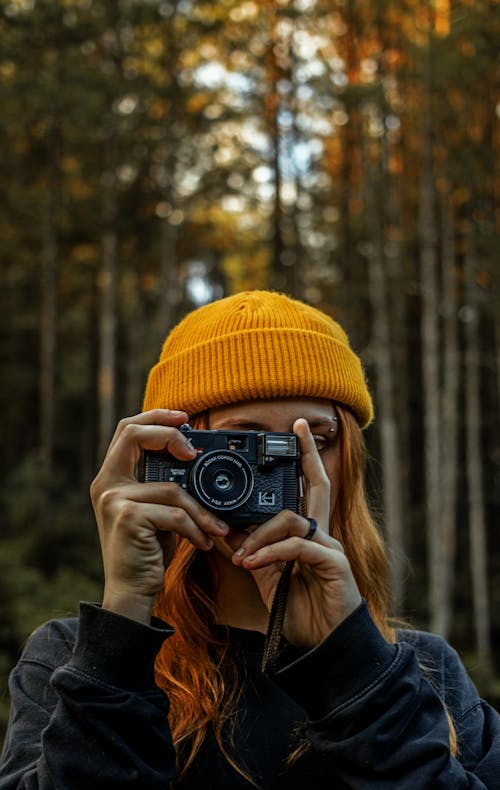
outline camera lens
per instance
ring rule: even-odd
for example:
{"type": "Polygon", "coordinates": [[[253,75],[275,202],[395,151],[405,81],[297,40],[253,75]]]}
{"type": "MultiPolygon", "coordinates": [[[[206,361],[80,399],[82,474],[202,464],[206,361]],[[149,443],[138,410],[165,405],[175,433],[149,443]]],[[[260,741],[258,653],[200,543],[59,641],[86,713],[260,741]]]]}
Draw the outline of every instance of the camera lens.
{"type": "Polygon", "coordinates": [[[250,495],[253,487],[253,478],[252,471],[248,463],[237,454],[230,451],[215,450],[207,453],[200,457],[193,467],[190,482],[195,495],[200,502],[208,507],[223,510],[234,510],[246,502],[250,495]]]}
{"type": "Polygon", "coordinates": [[[216,489],[222,492],[230,489],[232,485],[232,479],[230,475],[226,472],[220,472],[216,477],[214,481],[214,485],[216,489]]]}

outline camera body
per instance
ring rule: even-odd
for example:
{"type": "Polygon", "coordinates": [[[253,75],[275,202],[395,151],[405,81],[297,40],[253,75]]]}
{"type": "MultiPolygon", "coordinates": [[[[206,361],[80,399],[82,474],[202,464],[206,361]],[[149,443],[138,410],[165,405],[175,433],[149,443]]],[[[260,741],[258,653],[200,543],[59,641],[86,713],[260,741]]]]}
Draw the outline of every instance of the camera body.
{"type": "Polygon", "coordinates": [[[280,433],[253,431],[229,431],[195,430],[184,424],[180,429],[196,450],[198,457],[188,461],[179,460],[166,451],[143,450],[138,469],[138,479],[142,482],[176,482],[206,508],[236,528],[244,528],[249,525],[263,523],[285,509],[301,513],[303,509],[303,490],[298,437],[292,433],[280,433]]]}

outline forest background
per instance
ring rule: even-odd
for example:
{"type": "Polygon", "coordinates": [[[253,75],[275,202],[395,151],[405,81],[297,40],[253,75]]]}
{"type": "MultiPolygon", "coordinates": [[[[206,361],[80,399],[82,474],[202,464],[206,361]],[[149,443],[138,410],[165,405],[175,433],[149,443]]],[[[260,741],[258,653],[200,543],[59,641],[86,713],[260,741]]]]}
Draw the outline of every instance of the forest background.
{"type": "Polygon", "coordinates": [[[139,411],[145,378],[166,333],[188,308],[244,288],[277,288],[312,303],[340,320],[362,358],[375,397],[377,418],[366,434],[371,456],[369,486],[390,549],[395,611],[417,626],[440,631],[455,644],[485,697],[499,704],[500,585],[500,275],[497,204],[500,102],[497,65],[500,6],[492,0],[224,0],[216,3],[199,0],[11,0],[0,8],[1,269],[0,342],[2,435],[0,493],[0,735],[8,711],[7,676],[28,634],[45,619],[76,613],[79,599],[99,600],[103,569],[87,490],[118,418],[139,411]]]}

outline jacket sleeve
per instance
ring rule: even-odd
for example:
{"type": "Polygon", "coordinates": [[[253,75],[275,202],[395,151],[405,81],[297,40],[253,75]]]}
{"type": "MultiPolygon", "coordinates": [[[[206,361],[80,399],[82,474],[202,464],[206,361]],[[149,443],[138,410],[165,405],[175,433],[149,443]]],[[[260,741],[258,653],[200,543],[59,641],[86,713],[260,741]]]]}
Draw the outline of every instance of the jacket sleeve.
{"type": "Polygon", "coordinates": [[[144,626],[89,604],[82,604],[76,642],[73,649],[64,621],[53,621],[37,631],[29,641],[10,678],[11,714],[0,766],[0,790],[13,790],[17,788],[52,790],[72,787],[113,788],[168,788],[175,771],[175,754],[167,721],[168,700],[154,683],[154,659],[163,641],[173,632],[158,620],[153,626],[144,626]]]}
{"type": "Polygon", "coordinates": [[[426,648],[420,662],[414,645],[406,641],[390,644],[383,639],[364,603],[320,645],[288,665],[281,665],[274,679],[307,712],[306,736],[313,748],[332,763],[332,776],[342,778],[348,788],[395,790],[421,790],[498,788],[500,773],[500,716],[479,697],[456,653],[443,639],[429,635],[420,637],[426,648]],[[458,753],[453,757],[449,744],[449,727],[446,709],[451,714],[458,737],[458,753]]]}

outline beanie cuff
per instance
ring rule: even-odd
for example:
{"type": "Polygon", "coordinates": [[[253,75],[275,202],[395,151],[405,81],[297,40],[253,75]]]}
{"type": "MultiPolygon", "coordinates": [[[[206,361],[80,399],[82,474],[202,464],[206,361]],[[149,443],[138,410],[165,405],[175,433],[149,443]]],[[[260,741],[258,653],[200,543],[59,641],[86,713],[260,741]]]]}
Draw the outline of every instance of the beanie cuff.
{"type": "Polygon", "coordinates": [[[256,400],[292,397],[313,397],[334,400],[350,408],[362,428],[366,427],[373,419],[373,408],[359,359],[349,346],[324,333],[301,328],[297,329],[282,326],[252,329],[223,335],[193,346],[158,363],[151,371],[148,380],[143,409],[166,408],[183,410],[192,415],[220,405],[256,400]]]}

